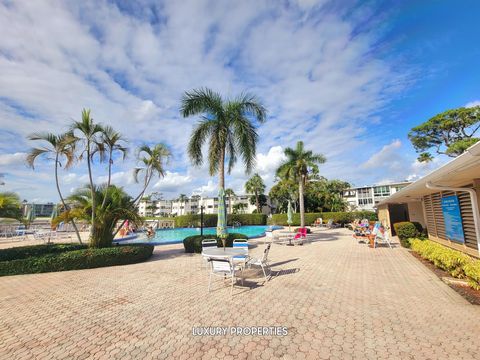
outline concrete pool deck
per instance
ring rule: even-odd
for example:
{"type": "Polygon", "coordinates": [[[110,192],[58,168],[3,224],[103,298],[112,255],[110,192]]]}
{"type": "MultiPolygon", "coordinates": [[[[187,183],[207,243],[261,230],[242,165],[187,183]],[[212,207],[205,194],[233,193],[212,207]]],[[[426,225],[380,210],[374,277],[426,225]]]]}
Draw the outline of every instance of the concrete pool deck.
{"type": "MultiPolygon", "coordinates": [[[[274,244],[271,249],[272,279],[266,283],[256,270],[246,275],[245,287],[235,287],[232,298],[228,287],[217,281],[211,293],[207,292],[208,277],[199,255],[183,253],[182,244],[157,246],[151,260],[139,264],[77,271],[0,277],[0,358],[11,359],[87,359],[225,358],[256,359],[282,358],[287,359],[381,359],[478,359],[480,351],[480,306],[471,305],[404,249],[399,247],[371,249],[355,241],[347,229],[320,230],[317,241],[301,246],[290,247],[274,244]],[[288,330],[288,336],[194,336],[191,329],[202,326],[285,326],[288,330]]],[[[263,249],[262,238],[252,250],[254,256],[260,256],[263,249]]]]}

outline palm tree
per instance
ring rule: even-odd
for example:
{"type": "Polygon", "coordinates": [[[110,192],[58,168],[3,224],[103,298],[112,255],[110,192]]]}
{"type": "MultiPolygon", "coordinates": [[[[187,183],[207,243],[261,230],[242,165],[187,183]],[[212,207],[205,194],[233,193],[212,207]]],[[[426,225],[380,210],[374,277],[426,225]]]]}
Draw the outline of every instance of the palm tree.
{"type": "Polygon", "coordinates": [[[179,200],[180,204],[183,204],[183,215],[187,214],[186,213],[185,206],[185,204],[188,199],[187,195],[184,194],[180,194],[177,200],[178,202],[179,200]]]}
{"type": "MultiPolygon", "coordinates": [[[[58,168],[62,166],[61,159],[65,158],[64,168],[67,169],[71,167],[75,159],[75,144],[77,140],[71,131],[63,134],[57,135],[50,133],[38,133],[30,135],[27,139],[34,141],[44,141],[47,145],[37,148],[32,148],[26,158],[27,164],[34,170],[34,163],[39,156],[53,156],[54,162],[54,169],[56,188],[62,203],[65,209],[68,210],[68,206],[66,203],[60,188],[58,176],[58,168]]],[[[77,236],[79,243],[82,243],[78,229],[74,220],[72,218],[71,222],[77,236]]]]}
{"type": "Polygon", "coordinates": [[[257,213],[261,213],[259,197],[259,195],[263,194],[266,188],[264,183],[263,180],[258,173],[255,173],[245,184],[245,190],[246,192],[252,194],[252,192],[255,196],[257,211],[257,213]]]}
{"type": "Polygon", "coordinates": [[[229,188],[228,188],[226,189],[225,190],[225,195],[228,199],[228,205],[229,213],[232,213],[232,197],[233,199],[237,196],[236,195],[233,189],[229,188]]]}
{"type": "MultiPolygon", "coordinates": [[[[125,159],[127,152],[127,148],[122,145],[122,142],[125,142],[125,140],[120,133],[115,131],[111,126],[105,126],[101,135],[101,139],[105,147],[108,154],[108,174],[107,189],[111,183],[111,171],[113,163],[113,153],[119,151],[122,155],[123,159],[125,159]]],[[[102,202],[102,208],[105,204],[106,200],[106,195],[102,202]]]]}
{"type": "Polygon", "coordinates": [[[301,228],[305,227],[304,186],[310,174],[318,175],[319,172],[318,165],[324,163],[327,159],[321,154],[315,154],[311,151],[304,149],[304,145],[302,141],[298,141],[295,149],[290,148],[286,148],[284,152],[287,158],[280,166],[277,170],[277,176],[286,179],[292,179],[299,182],[299,198],[301,222],[301,228]]]}
{"type": "Polygon", "coordinates": [[[95,222],[96,208],[96,203],[97,199],[94,195],[94,186],[92,170],[91,166],[94,154],[99,153],[101,162],[105,155],[105,150],[104,145],[101,139],[101,135],[104,131],[104,128],[99,124],[95,124],[90,115],[90,109],[82,109],[82,117],[81,121],[76,121],[72,124],[71,129],[72,132],[78,132],[80,136],[76,139],[83,143],[83,149],[80,156],[82,159],[85,154],[86,156],[91,194],[92,203],[91,220],[92,225],[90,233],[92,236],[93,226],[95,222]]]}
{"type": "Polygon", "coordinates": [[[140,222],[141,218],[138,213],[135,203],[129,195],[125,193],[123,189],[114,185],[107,188],[105,184],[99,187],[95,186],[93,192],[95,199],[91,197],[92,192],[90,187],[84,187],[76,190],[67,200],[72,204],[72,209],[61,214],[56,221],[67,220],[75,218],[83,219],[89,222],[92,220],[93,204],[100,204],[103,198],[107,199],[104,207],[97,205],[95,222],[91,223],[92,232],[90,239],[90,246],[95,248],[110,247],[115,235],[115,227],[118,221],[123,220],[128,220],[136,224],[140,222]]]}
{"type": "Polygon", "coordinates": [[[137,160],[144,166],[136,167],[134,170],[134,179],[138,184],[138,177],[140,173],[144,172],[143,187],[139,195],[134,199],[134,203],[141,199],[155,174],[163,178],[165,174],[164,165],[171,156],[171,154],[167,146],[161,143],[159,143],[152,148],[147,145],[141,146],[137,151],[137,160]]]}
{"type": "Polygon", "coordinates": [[[0,192],[0,218],[10,218],[14,219],[21,220],[22,218],[21,204],[19,196],[15,193],[11,192],[0,192]]]}
{"type": "Polygon", "coordinates": [[[228,173],[230,173],[238,157],[242,157],[246,172],[250,173],[254,165],[255,160],[258,137],[253,119],[260,123],[265,121],[266,109],[254,95],[244,93],[233,99],[225,99],[219,94],[207,88],[201,88],[184,93],[180,111],[183,117],[202,114],[202,118],[194,129],[192,133],[188,147],[188,153],[193,165],[200,166],[203,162],[202,146],[208,141],[209,148],[208,153],[209,172],[211,176],[218,174],[219,178],[219,193],[225,189],[225,161],[228,160],[228,173]]]}

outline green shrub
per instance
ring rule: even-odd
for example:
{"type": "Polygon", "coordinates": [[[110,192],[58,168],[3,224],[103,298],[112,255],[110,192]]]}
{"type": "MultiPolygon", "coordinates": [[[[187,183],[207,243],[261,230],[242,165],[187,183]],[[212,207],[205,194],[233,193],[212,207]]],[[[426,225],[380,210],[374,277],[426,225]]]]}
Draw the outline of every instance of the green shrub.
{"type": "MultiPolygon", "coordinates": [[[[267,221],[267,216],[263,214],[227,214],[227,223],[230,227],[235,222],[239,222],[243,225],[266,225],[267,221]]],[[[194,215],[183,215],[172,218],[175,222],[175,227],[200,227],[201,216],[196,214],[194,215]]],[[[203,218],[204,227],[216,227],[217,223],[217,214],[204,214],[204,220],[203,218]]]]}
{"type": "Polygon", "coordinates": [[[480,290],[480,260],[475,260],[468,263],[464,266],[464,271],[466,276],[468,280],[469,285],[473,288],[477,290],[480,290]]]}
{"type": "Polygon", "coordinates": [[[30,257],[36,257],[48,254],[59,253],[70,251],[83,249],[87,248],[87,245],[75,244],[47,244],[43,245],[38,245],[17,247],[9,248],[0,250],[0,261],[7,261],[20,259],[24,259],[30,257]]]}
{"type": "MultiPolygon", "coordinates": [[[[309,226],[313,224],[317,218],[322,218],[325,224],[330,218],[336,223],[343,225],[353,222],[354,219],[367,219],[371,221],[377,220],[377,216],[375,212],[369,211],[356,211],[354,212],[335,212],[313,213],[305,213],[305,225],[309,226]]],[[[287,214],[273,214],[268,223],[274,225],[280,225],[287,226],[287,214]]],[[[300,213],[295,213],[292,217],[292,226],[300,226],[300,213]]]]}
{"type": "MultiPolygon", "coordinates": [[[[411,249],[417,253],[422,257],[430,261],[437,267],[449,272],[453,277],[462,278],[469,277],[466,273],[465,266],[473,261],[471,257],[459,251],[451,249],[435,242],[428,240],[410,239],[411,249]]],[[[471,272],[475,274],[475,271],[471,272]]]]}
{"type": "MultiPolygon", "coordinates": [[[[201,244],[203,239],[217,239],[217,247],[223,247],[222,240],[214,235],[204,235],[202,238],[201,234],[187,237],[183,241],[184,247],[186,253],[201,253],[202,249],[202,245],[201,244]]],[[[249,239],[246,235],[238,233],[229,233],[226,242],[226,247],[233,247],[233,239],[249,239]]]]}
{"type": "Polygon", "coordinates": [[[418,237],[423,231],[421,224],[417,222],[398,222],[393,225],[396,233],[399,238],[400,242],[403,247],[409,248],[410,244],[409,239],[418,237]]]}
{"type": "MultiPolygon", "coordinates": [[[[62,271],[84,269],[135,263],[143,261],[147,259],[152,255],[154,247],[151,245],[123,245],[107,248],[85,248],[77,250],[68,250],[61,252],[53,252],[40,255],[0,262],[0,276],[24,274],[62,271]]],[[[39,246],[44,248],[44,245],[39,246]]]]}

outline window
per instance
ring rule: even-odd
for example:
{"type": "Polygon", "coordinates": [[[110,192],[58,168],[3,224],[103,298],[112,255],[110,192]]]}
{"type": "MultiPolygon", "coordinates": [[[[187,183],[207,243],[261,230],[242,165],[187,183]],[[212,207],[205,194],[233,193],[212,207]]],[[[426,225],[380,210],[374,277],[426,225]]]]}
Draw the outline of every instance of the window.
{"type": "Polygon", "coordinates": [[[385,197],[390,196],[390,191],[389,186],[376,186],[374,189],[374,196],[379,197],[385,197]]]}
{"type": "Polygon", "coordinates": [[[372,197],[372,195],[371,188],[360,188],[362,189],[358,189],[358,197],[361,198],[368,198],[372,197]]]}
{"type": "Polygon", "coordinates": [[[356,195],[356,191],[352,190],[346,190],[345,192],[344,190],[343,196],[346,197],[355,197],[356,195]]]}
{"type": "Polygon", "coordinates": [[[213,208],[213,205],[208,205],[208,208],[213,208]]]}
{"type": "Polygon", "coordinates": [[[358,200],[359,205],[364,205],[373,204],[373,199],[371,198],[362,198],[358,200]]]}

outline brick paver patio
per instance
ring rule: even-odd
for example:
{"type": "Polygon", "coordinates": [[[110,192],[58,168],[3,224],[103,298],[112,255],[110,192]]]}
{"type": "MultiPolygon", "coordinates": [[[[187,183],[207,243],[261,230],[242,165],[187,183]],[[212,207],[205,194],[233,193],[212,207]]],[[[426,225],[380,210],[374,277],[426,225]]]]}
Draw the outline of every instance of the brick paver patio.
{"type": "MultiPolygon", "coordinates": [[[[0,359],[73,359],[96,358],[113,359],[169,358],[188,359],[192,358],[311,359],[387,358],[472,359],[480,357],[480,307],[471,305],[445,284],[401,247],[370,249],[352,239],[347,230],[322,230],[321,241],[294,247],[273,245],[270,256],[273,264],[273,278],[265,284],[259,275],[250,273],[244,288],[236,287],[232,298],[228,287],[217,283],[212,293],[207,294],[207,274],[198,255],[185,254],[179,245],[157,247],[152,261],[134,265],[67,272],[5,277],[0,278],[0,359]],[[191,335],[193,326],[287,326],[288,336],[223,336],[203,337],[191,335]]],[[[263,246],[259,244],[252,252],[260,256],[263,246]]]]}

